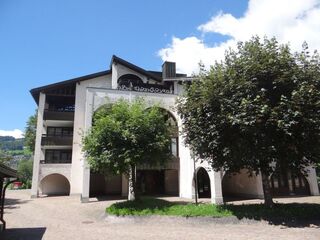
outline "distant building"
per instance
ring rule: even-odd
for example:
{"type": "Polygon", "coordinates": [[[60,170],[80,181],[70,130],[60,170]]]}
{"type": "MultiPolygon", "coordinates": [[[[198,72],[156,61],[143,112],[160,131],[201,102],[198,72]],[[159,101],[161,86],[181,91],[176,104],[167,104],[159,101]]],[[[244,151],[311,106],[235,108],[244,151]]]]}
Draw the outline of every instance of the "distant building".
{"type": "MultiPolygon", "coordinates": [[[[195,194],[195,187],[192,174],[197,171],[198,187],[198,196],[211,198],[213,203],[222,203],[224,198],[233,197],[248,197],[263,198],[261,176],[248,177],[244,168],[238,175],[230,175],[222,170],[218,172],[213,171],[208,164],[198,162],[194,163],[191,157],[189,148],[185,146],[183,139],[179,132],[181,128],[181,121],[175,109],[176,98],[183,92],[183,82],[193,80],[185,74],[177,74],[174,62],[165,62],[162,67],[162,71],[148,71],[113,55],[109,70],[33,89],[31,93],[38,106],[38,115],[32,187],[32,196],[36,197],[42,194],[51,195],[61,194],[70,195],[79,195],[84,203],[88,201],[90,196],[101,195],[119,195],[126,196],[128,192],[128,181],[124,175],[116,175],[103,176],[90,170],[81,148],[81,142],[83,135],[90,129],[94,112],[107,102],[114,102],[122,98],[129,100],[139,97],[144,97],[149,104],[157,103],[167,112],[172,125],[176,127],[176,131],[172,136],[171,150],[176,160],[169,161],[165,167],[157,168],[146,166],[138,166],[137,171],[138,185],[145,194],[162,194],[175,195],[186,198],[193,198],[195,194]]],[[[294,175],[287,172],[271,177],[272,190],[275,195],[292,195],[296,194],[313,195],[319,194],[316,178],[315,170],[310,167],[309,175],[305,178],[302,174],[294,175]]]]}

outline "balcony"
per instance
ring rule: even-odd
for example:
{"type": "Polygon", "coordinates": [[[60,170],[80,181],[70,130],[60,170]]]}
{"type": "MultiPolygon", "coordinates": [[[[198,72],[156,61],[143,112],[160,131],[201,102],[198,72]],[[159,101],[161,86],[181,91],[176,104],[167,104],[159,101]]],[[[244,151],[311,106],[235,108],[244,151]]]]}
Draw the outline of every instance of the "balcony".
{"type": "Polygon", "coordinates": [[[43,164],[71,164],[72,160],[71,159],[65,160],[50,160],[46,159],[44,160],[40,160],[40,163],[43,164]]]}
{"type": "Polygon", "coordinates": [[[49,110],[45,110],[44,113],[44,120],[51,120],[70,121],[74,121],[74,112],[72,111],[65,111],[49,110]]]}
{"type": "Polygon", "coordinates": [[[44,146],[71,146],[73,142],[73,136],[49,136],[44,134],[43,136],[42,134],[41,145],[44,146]]]}

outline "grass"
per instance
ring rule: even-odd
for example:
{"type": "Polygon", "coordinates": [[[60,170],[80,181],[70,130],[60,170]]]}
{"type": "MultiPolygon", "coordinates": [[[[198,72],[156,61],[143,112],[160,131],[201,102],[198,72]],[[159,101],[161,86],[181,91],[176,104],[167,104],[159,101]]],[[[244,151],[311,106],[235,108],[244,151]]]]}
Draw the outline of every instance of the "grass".
{"type": "Polygon", "coordinates": [[[127,215],[140,215],[138,216],[147,215],[158,215],[181,216],[202,216],[223,217],[232,215],[230,211],[221,207],[222,206],[207,204],[200,204],[197,206],[193,204],[189,204],[170,202],[161,199],[151,198],[142,198],[141,200],[120,202],[113,204],[105,210],[108,213],[114,215],[122,216],[127,215]]]}
{"type": "Polygon", "coordinates": [[[276,220],[290,221],[297,220],[320,220],[320,204],[300,204],[296,203],[284,204],[277,204],[271,209],[266,207],[262,204],[238,205],[225,205],[203,204],[196,205],[189,203],[190,204],[175,202],[169,202],[161,199],[151,198],[143,198],[138,201],[128,201],[116,203],[107,208],[106,211],[109,214],[121,216],[128,215],[137,215],[141,216],[146,215],[157,215],[180,216],[190,217],[199,216],[222,217],[235,216],[239,219],[246,218],[250,219],[271,221],[276,220]]]}

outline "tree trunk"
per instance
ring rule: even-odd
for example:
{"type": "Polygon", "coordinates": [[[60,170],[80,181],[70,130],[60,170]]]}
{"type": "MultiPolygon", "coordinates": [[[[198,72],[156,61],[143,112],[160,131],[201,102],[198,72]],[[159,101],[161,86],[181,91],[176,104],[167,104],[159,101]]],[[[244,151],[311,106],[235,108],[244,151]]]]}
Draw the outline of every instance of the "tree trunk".
{"type": "Polygon", "coordinates": [[[132,165],[130,166],[129,179],[129,187],[128,200],[135,200],[139,199],[138,194],[137,196],[136,183],[136,169],[134,165],[132,165]]]}
{"type": "Polygon", "coordinates": [[[264,203],[267,207],[271,208],[275,205],[274,204],[270,188],[270,185],[268,175],[262,172],[262,181],[264,196],[264,203]]]}

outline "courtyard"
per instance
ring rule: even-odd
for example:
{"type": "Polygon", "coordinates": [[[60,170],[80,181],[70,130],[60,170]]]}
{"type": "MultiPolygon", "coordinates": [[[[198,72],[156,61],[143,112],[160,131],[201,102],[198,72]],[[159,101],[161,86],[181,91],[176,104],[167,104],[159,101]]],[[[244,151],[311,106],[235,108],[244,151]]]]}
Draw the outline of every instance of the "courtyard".
{"type": "MultiPolygon", "coordinates": [[[[116,239],[320,239],[320,220],[306,223],[294,224],[271,224],[265,221],[226,219],[197,218],[161,217],[133,218],[106,217],[104,213],[106,207],[119,200],[108,200],[98,201],[94,198],[91,198],[89,203],[84,204],[80,203],[78,197],[53,197],[30,199],[30,194],[29,190],[19,190],[17,191],[8,191],[5,209],[5,218],[7,222],[7,231],[0,236],[1,239],[9,240],[20,239],[116,239]]],[[[287,198],[274,199],[278,202],[291,203],[289,202],[312,203],[320,204],[320,197],[313,197],[287,198]]],[[[234,204],[251,203],[257,203],[261,200],[250,200],[233,202],[234,204]]],[[[171,197],[165,199],[171,201],[191,201],[183,199],[171,197]]]]}

